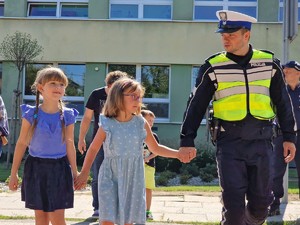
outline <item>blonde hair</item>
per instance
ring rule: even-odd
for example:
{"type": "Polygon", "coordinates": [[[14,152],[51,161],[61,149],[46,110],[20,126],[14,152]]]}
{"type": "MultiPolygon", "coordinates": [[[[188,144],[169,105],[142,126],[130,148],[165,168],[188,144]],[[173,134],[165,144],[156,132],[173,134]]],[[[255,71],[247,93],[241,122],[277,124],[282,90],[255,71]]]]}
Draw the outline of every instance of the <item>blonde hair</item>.
{"type": "MultiPolygon", "coordinates": [[[[68,84],[68,78],[60,68],[52,67],[49,66],[38,71],[37,74],[36,78],[32,86],[31,87],[32,92],[36,94],[36,100],[35,104],[36,106],[35,111],[33,117],[33,122],[31,126],[30,130],[28,134],[28,143],[29,143],[32,137],[38,122],[38,113],[40,101],[40,96],[41,94],[37,87],[40,85],[45,85],[47,82],[54,81],[62,82],[67,88],[68,84]]],[[[63,139],[61,140],[65,141],[65,125],[63,115],[63,110],[64,104],[60,98],[58,105],[60,112],[60,117],[62,128],[62,135],[63,139]]]]}
{"type": "MultiPolygon", "coordinates": [[[[135,80],[128,78],[122,78],[113,83],[113,84],[109,92],[107,100],[105,104],[104,105],[102,113],[107,117],[116,117],[119,115],[120,111],[124,110],[124,97],[123,93],[126,92],[132,93],[138,91],[140,92],[140,97],[143,97],[145,90],[143,86],[138,82],[135,80]]],[[[140,102],[136,112],[135,111],[135,115],[140,115],[142,103],[140,102]]]]}
{"type": "Polygon", "coordinates": [[[151,110],[143,109],[142,108],[141,113],[143,117],[147,116],[151,116],[151,117],[155,118],[155,115],[151,110]]]}

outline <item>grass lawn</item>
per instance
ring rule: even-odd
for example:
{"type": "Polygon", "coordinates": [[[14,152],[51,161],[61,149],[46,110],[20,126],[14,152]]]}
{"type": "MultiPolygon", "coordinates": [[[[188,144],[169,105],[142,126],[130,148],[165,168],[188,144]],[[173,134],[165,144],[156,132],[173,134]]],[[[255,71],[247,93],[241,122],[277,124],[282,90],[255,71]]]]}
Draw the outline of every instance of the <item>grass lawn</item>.
{"type": "MultiPolygon", "coordinates": [[[[158,187],[154,190],[159,191],[179,192],[183,191],[198,192],[196,191],[203,192],[220,192],[221,190],[219,186],[217,185],[213,185],[193,186],[189,186],[183,185],[181,186],[160,187],[158,187]]],[[[288,193],[291,194],[299,194],[298,183],[297,178],[297,174],[296,169],[293,168],[289,169],[289,188],[288,193]]],[[[10,174],[10,166],[7,170],[6,166],[6,162],[0,162],[0,181],[3,182],[7,179],[10,174]]],[[[22,177],[23,171],[23,162],[20,167],[19,173],[19,177],[22,177]]]]}

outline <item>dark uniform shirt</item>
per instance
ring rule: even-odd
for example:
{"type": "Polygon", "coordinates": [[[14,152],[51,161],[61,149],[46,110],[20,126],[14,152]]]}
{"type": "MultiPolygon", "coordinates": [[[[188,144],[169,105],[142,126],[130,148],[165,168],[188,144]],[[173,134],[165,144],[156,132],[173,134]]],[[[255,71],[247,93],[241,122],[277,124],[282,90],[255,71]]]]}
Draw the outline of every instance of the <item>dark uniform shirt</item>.
{"type": "Polygon", "coordinates": [[[300,130],[300,83],[293,91],[288,85],[288,91],[292,100],[293,107],[294,109],[294,113],[297,125],[297,130],[299,134],[300,130]]]}
{"type": "Polygon", "coordinates": [[[105,91],[105,87],[101,87],[92,91],[86,104],[86,108],[87,108],[94,111],[94,124],[93,133],[93,137],[95,136],[99,127],[99,116],[101,112],[107,98],[107,95],[105,91]]]}
{"type": "MultiPolygon", "coordinates": [[[[212,67],[207,60],[200,68],[198,76],[196,80],[195,91],[190,96],[181,129],[180,139],[181,137],[180,146],[183,147],[194,147],[194,140],[197,135],[197,131],[206,112],[208,106],[213,97],[214,94],[217,89],[217,80],[212,81],[209,76],[209,73],[213,73],[212,67]]],[[[275,107],[275,111],[279,120],[285,141],[290,141],[295,143],[296,139],[295,128],[295,121],[290,98],[285,84],[281,67],[278,59],[274,58],[273,61],[273,66],[274,74],[271,80],[270,91],[270,97],[275,107]]],[[[251,44],[248,53],[244,56],[238,56],[230,53],[226,53],[226,56],[237,63],[243,68],[248,64],[252,57],[253,52],[251,44]]],[[[248,108],[248,114],[249,112],[249,106],[248,108]]]]}

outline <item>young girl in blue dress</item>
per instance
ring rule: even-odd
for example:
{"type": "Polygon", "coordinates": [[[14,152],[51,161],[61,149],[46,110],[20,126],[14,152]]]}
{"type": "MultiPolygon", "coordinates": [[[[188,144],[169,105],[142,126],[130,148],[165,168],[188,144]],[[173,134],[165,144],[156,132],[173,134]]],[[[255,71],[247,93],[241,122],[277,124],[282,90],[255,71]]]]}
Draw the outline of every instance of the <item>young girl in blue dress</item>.
{"type": "Polygon", "coordinates": [[[36,225],[43,225],[51,223],[53,225],[65,225],[65,209],[73,207],[74,194],[73,183],[73,179],[77,177],[76,154],[74,143],[74,128],[75,118],[78,114],[77,109],[66,108],[62,102],[62,98],[68,85],[68,79],[61,69],[53,67],[49,67],[38,71],[36,79],[31,89],[36,93],[36,106],[25,105],[21,105],[22,115],[22,124],[20,134],[16,144],[9,185],[10,190],[17,190],[18,186],[18,170],[27,147],[29,148],[29,154],[25,162],[21,191],[22,201],[25,201],[25,207],[35,211],[35,221],[36,225]],[[40,104],[40,95],[44,99],[40,104]]]}
{"type": "Polygon", "coordinates": [[[109,93],[100,118],[99,128],[96,135],[87,152],[81,172],[75,182],[75,188],[79,189],[85,186],[92,163],[102,143],[105,157],[100,169],[98,179],[99,211],[100,224],[105,225],[111,225],[116,224],[123,225],[127,225],[135,223],[140,224],[145,224],[146,217],[144,171],[143,148],[143,142],[145,141],[151,151],[158,155],[174,158],[179,158],[178,151],[159,144],[153,136],[149,125],[141,115],[141,101],[144,94],[144,89],[137,81],[127,78],[122,78],[113,84],[109,93]]]}

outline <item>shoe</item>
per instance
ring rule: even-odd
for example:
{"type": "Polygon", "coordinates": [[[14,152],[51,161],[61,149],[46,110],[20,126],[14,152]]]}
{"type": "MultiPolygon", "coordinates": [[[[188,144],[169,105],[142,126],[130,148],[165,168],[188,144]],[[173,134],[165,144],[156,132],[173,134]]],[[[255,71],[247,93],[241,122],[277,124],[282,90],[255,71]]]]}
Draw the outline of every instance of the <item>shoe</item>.
{"type": "Polygon", "coordinates": [[[153,216],[151,212],[152,211],[146,211],[146,220],[149,220],[147,221],[152,220],[153,220],[153,216]]]}
{"type": "Polygon", "coordinates": [[[268,215],[268,217],[277,216],[275,215],[280,215],[280,198],[276,197],[275,197],[273,202],[272,203],[269,208],[268,215]]]}
{"type": "Polygon", "coordinates": [[[94,213],[92,215],[93,218],[98,218],[99,216],[99,210],[94,210],[94,213]]]}
{"type": "Polygon", "coordinates": [[[280,214],[280,209],[278,208],[276,209],[270,209],[268,213],[268,217],[277,216],[275,215],[280,215],[281,213],[280,214]]]}
{"type": "Polygon", "coordinates": [[[280,215],[280,213],[281,215],[279,206],[280,205],[276,206],[271,205],[271,206],[268,213],[268,217],[277,216],[275,215],[280,215]]]}

